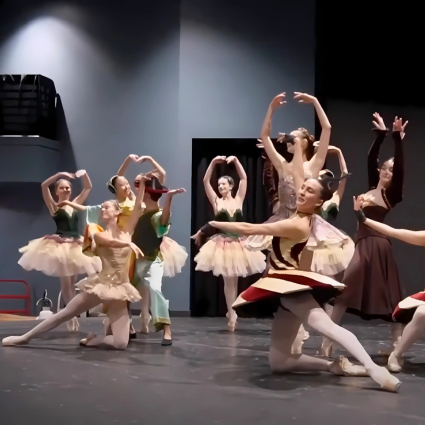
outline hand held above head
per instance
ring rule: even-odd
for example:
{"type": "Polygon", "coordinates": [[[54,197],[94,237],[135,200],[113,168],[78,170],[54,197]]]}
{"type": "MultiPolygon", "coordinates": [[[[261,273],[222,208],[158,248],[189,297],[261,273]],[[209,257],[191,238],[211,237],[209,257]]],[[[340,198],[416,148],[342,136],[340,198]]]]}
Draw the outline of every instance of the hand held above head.
{"type": "Polygon", "coordinates": [[[79,178],[87,174],[86,170],[80,170],[76,171],[74,175],[75,175],[75,178],[79,178]]]}
{"type": "Polygon", "coordinates": [[[127,157],[132,160],[132,161],[137,163],[139,159],[139,156],[135,154],[131,154],[127,157]]]}
{"type": "Polygon", "coordinates": [[[151,157],[149,156],[139,156],[138,158],[137,156],[137,161],[135,161],[139,164],[141,164],[147,161],[150,161],[151,159],[151,157]]]}
{"type": "Polygon", "coordinates": [[[286,98],[286,92],[282,92],[284,93],[281,93],[274,98],[270,104],[270,107],[273,109],[277,108],[277,107],[281,106],[286,103],[285,96],[286,98]]]}
{"type": "Polygon", "coordinates": [[[59,178],[62,178],[75,179],[75,174],[70,173],[66,172],[61,172],[57,173],[57,175],[59,178]]]}
{"type": "Polygon", "coordinates": [[[222,163],[226,161],[226,156],[218,156],[214,158],[213,161],[215,163],[222,163]]]}
{"type": "Polygon", "coordinates": [[[405,129],[408,123],[408,121],[405,121],[404,125],[402,119],[403,118],[399,118],[396,116],[393,123],[393,132],[400,132],[400,136],[402,140],[403,139],[405,135],[405,129]]]}
{"type": "Polygon", "coordinates": [[[306,93],[296,92],[294,92],[294,98],[296,101],[297,99],[299,103],[313,103],[318,100],[317,99],[317,98],[306,93]]]}
{"type": "Polygon", "coordinates": [[[376,129],[384,131],[387,130],[387,129],[384,122],[382,117],[378,114],[380,113],[375,112],[373,115],[373,120],[372,122],[376,129]]]}

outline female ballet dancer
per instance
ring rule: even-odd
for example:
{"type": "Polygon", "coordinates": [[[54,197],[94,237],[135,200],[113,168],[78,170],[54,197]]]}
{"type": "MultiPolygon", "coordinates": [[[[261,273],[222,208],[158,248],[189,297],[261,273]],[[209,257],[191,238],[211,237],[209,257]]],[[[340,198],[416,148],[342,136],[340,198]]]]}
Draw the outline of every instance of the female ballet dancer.
{"type": "MultiPolygon", "coordinates": [[[[247,276],[264,271],[266,265],[265,260],[265,255],[259,251],[255,252],[248,251],[245,247],[245,238],[241,238],[236,232],[221,232],[212,236],[195,257],[196,270],[207,272],[212,271],[215,276],[223,275],[225,296],[228,312],[228,322],[227,329],[233,333],[237,325],[237,315],[231,306],[238,296],[238,278],[247,276]]],[[[206,194],[213,208],[216,221],[233,222],[242,221],[242,212],[247,186],[247,177],[245,171],[237,158],[233,156],[228,157],[218,156],[212,160],[203,179],[206,194]],[[225,162],[229,164],[234,163],[240,180],[238,190],[235,197],[231,196],[234,185],[234,180],[228,176],[221,176],[218,181],[218,190],[221,196],[217,195],[210,182],[213,171],[216,165],[225,162]]]]}
{"type": "MultiPolygon", "coordinates": [[[[399,343],[394,347],[394,351],[390,355],[388,361],[388,369],[392,372],[400,372],[403,364],[402,355],[422,336],[425,325],[425,290],[401,300],[393,313],[393,319],[399,323],[406,324],[399,343]]],[[[359,223],[367,226],[385,236],[397,239],[412,245],[425,246],[425,231],[414,231],[403,229],[396,229],[382,223],[367,218],[362,208],[364,203],[362,197],[354,198],[354,207],[359,223]]]]}
{"type": "MultiPolygon", "coordinates": [[[[402,327],[392,321],[392,313],[402,298],[402,289],[400,284],[397,266],[393,254],[391,244],[388,238],[371,228],[359,223],[357,234],[356,249],[352,260],[345,272],[343,282],[347,287],[335,301],[331,319],[339,324],[345,311],[357,315],[366,320],[377,319],[382,319],[391,323],[393,346],[397,344],[402,332],[402,327]]],[[[401,118],[395,117],[393,125],[393,137],[395,145],[394,157],[386,161],[380,167],[378,158],[380,147],[388,131],[383,120],[378,113],[373,113],[373,122],[377,136],[369,152],[368,159],[369,191],[362,196],[364,212],[366,216],[382,223],[387,215],[403,198],[404,160],[402,143],[407,122],[403,123],[401,118]]],[[[322,344],[323,354],[331,356],[332,342],[324,340],[322,344]]]]}
{"type": "MultiPolygon", "coordinates": [[[[91,190],[92,186],[89,176],[85,170],[81,170],[73,174],[65,172],[61,172],[50,177],[41,184],[43,198],[50,213],[57,226],[55,234],[30,241],[28,245],[18,250],[23,254],[18,262],[25,270],[35,270],[40,271],[49,276],[60,277],[62,297],[67,305],[76,295],[75,284],[77,275],[82,274],[92,275],[100,270],[100,262],[98,258],[89,258],[82,253],[82,239],[78,231],[78,217],[75,211],[64,204],[71,198],[71,179],[83,177],[84,183],[84,189],[72,202],[77,205],[81,205],[87,198],[91,190]],[[57,203],[53,198],[49,187],[55,183],[55,193],[58,199],[57,203]]],[[[79,325],[77,318],[72,317],[67,324],[69,331],[78,331],[79,325]]]]}
{"type": "MultiPolygon", "coordinates": [[[[300,255],[308,240],[316,219],[314,212],[332,197],[332,193],[324,180],[309,179],[304,182],[299,190],[296,202],[297,210],[291,218],[274,223],[256,224],[212,221],[211,225],[223,231],[248,235],[273,235],[272,248],[269,263],[270,267],[265,276],[241,294],[233,305],[234,308],[240,308],[247,303],[258,302],[266,303],[272,312],[276,312],[272,328],[269,363],[273,372],[293,372],[326,371],[339,375],[364,376],[364,371],[384,389],[397,392],[401,382],[389,373],[388,370],[375,364],[353,334],[333,323],[327,314],[320,308],[320,304],[332,298],[344,285],[328,277],[311,272],[298,271],[300,255]],[[332,362],[293,352],[293,347],[300,345],[295,340],[300,337],[299,328],[303,322],[307,323],[318,332],[339,343],[363,364],[365,370],[358,366],[351,365],[344,357],[332,362]]],[[[297,181],[302,180],[297,177],[295,183],[298,189],[297,181]]]]}
{"type": "MultiPolygon", "coordinates": [[[[275,97],[270,104],[264,120],[261,132],[261,144],[272,164],[279,176],[278,191],[279,206],[270,219],[266,223],[274,222],[291,217],[295,213],[296,207],[296,195],[294,187],[293,174],[293,162],[288,162],[278,151],[270,138],[271,126],[272,117],[276,109],[286,103],[286,93],[284,92],[275,97]]],[[[287,149],[289,153],[294,154],[294,143],[296,139],[301,141],[304,175],[305,178],[317,178],[321,169],[323,168],[326,158],[328,149],[331,130],[331,126],[329,121],[318,100],[313,96],[303,93],[295,92],[294,98],[300,103],[313,103],[322,128],[320,141],[315,154],[314,137],[304,128],[300,128],[288,134],[281,133],[278,142],[287,144],[287,149]]],[[[247,248],[251,250],[259,250],[270,249],[271,237],[256,235],[248,238],[247,243],[247,248]]]]}
{"type": "MultiPolygon", "coordinates": [[[[183,252],[184,262],[187,256],[186,251],[180,245],[168,238],[173,243],[167,247],[166,253],[164,256],[164,239],[170,229],[171,203],[174,196],[180,193],[184,193],[186,189],[169,190],[160,183],[159,178],[154,177],[146,183],[143,201],[144,206],[133,236],[133,240],[144,253],[144,257],[136,260],[134,276],[132,282],[139,291],[142,297],[142,305],[141,312],[142,328],[141,332],[147,334],[149,330],[149,324],[152,319],[156,331],[163,330],[163,339],[160,345],[167,346],[172,345],[171,324],[169,312],[169,302],[162,293],[162,279],[166,270],[165,263],[166,259],[170,264],[170,258],[178,259],[171,262],[171,269],[182,269],[179,265],[179,252],[183,252]],[[158,204],[162,194],[166,194],[164,205],[162,210],[158,204]],[[150,308],[152,316],[148,313],[150,308]]],[[[137,188],[143,176],[138,174],[135,181],[135,187],[137,188]]]]}
{"type": "Polygon", "coordinates": [[[144,176],[140,182],[140,187],[133,211],[123,229],[119,229],[118,222],[121,210],[116,200],[103,202],[101,209],[101,219],[105,224],[106,230],[94,234],[95,249],[102,262],[102,269],[99,274],[90,276],[80,281],[77,285],[81,292],[62,310],[41,323],[32,330],[21,336],[13,336],[5,338],[2,342],[4,346],[10,346],[26,344],[33,338],[55,328],[69,319],[102,303],[107,303],[112,334],[104,337],[96,337],[93,333],[79,343],[88,347],[97,347],[103,345],[107,347],[118,349],[124,349],[128,346],[129,336],[128,332],[130,323],[127,307],[127,302],[136,302],[140,300],[140,296],[138,292],[131,284],[128,277],[128,269],[130,257],[132,250],[138,258],[144,254],[130,239],[139,219],[142,209],[142,203],[144,192],[144,184],[148,176],[144,176]]]}

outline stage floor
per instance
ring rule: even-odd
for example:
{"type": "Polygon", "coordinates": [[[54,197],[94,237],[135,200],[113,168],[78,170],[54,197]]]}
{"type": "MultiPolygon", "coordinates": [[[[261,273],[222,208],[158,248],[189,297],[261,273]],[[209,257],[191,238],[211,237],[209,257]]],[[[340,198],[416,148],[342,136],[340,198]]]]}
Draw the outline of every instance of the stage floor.
{"type": "MultiPolygon", "coordinates": [[[[7,425],[84,425],[111,424],[190,425],[227,424],[231,425],[314,424],[334,425],[369,424],[425,424],[425,345],[423,340],[411,350],[404,372],[398,376],[403,382],[399,395],[381,391],[371,379],[336,377],[325,373],[314,375],[271,375],[267,358],[270,329],[270,321],[241,320],[240,329],[233,335],[225,331],[226,318],[173,318],[173,347],[161,347],[161,334],[139,335],[126,351],[104,351],[79,347],[77,342],[89,331],[102,332],[101,318],[81,319],[80,334],[69,334],[64,326],[25,347],[0,348],[0,407],[1,423],[7,425]]],[[[388,325],[363,322],[346,326],[355,333],[376,361],[385,362],[377,353],[387,347],[390,334],[388,325]]],[[[0,338],[32,328],[33,322],[0,322],[0,338]]],[[[313,355],[321,340],[313,334],[305,345],[305,353],[313,355]]]]}

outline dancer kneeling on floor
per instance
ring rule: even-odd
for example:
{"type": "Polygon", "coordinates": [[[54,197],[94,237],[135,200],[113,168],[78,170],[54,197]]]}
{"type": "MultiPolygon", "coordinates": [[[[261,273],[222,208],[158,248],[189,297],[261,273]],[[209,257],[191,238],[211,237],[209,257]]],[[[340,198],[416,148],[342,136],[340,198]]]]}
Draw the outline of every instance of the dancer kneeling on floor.
{"type": "Polygon", "coordinates": [[[121,231],[116,224],[121,210],[116,200],[107,201],[102,204],[101,213],[101,219],[106,225],[106,231],[94,234],[94,240],[96,247],[96,251],[102,262],[102,272],[82,280],[77,285],[81,292],[61,311],[43,322],[22,336],[13,336],[4,338],[2,342],[4,346],[10,346],[26,344],[33,338],[39,336],[87,310],[96,306],[102,302],[108,304],[108,314],[113,334],[102,337],[97,337],[92,333],[79,344],[90,347],[96,347],[102,345],[110,348],[123,349],[127,347],[129,339],[129,317],[127,309],[127,302],[138,302],[141,298],[139,294],[129,281],[128,270],[130,257],[132,250],[138,257],[143,255],[142,251],[130,240],[141,213],[144,190],[144,180],[151,178],[146,174],[142,178],[134,209],[130,218],[121,231]]]}
{"type": "Polygon", "coordinates": [[[273,237],[269,268],[264,278],[255,283],[240,295],[232,307],[238,310],[248,303],[257,302],[265,303],[275,315],[273,323],[270,351],[270,366],[274,372],[291,372],[326,371],[339,375],[370,376],[387,391],[398,391],[401,382],[389,373],[388,370],[375,364],[355,336],[350,332],[333,323],[320,305],[336,295],[344,286],[333,279],[316,273],[298,270],[300,254],[306,245],[315,223],[315,211],[333,195],[325,180],[307,179],[300,188],[300,180],[298,176],[295,183],[298,190],[296,214],[290,218],[275,223],[259,224],[220,222],[209,223],[225,232],[233,232],[244,235],[272,235],[273,237]],[[293,347],[297,347],[297,337],[303,336],[298,331],[302,323],[306,323],[320,333],[341,345],[363,364],[364,368],[350,364],[347,359],[341,357],[333,362],[297,353],[293,355],[293,347]]]}

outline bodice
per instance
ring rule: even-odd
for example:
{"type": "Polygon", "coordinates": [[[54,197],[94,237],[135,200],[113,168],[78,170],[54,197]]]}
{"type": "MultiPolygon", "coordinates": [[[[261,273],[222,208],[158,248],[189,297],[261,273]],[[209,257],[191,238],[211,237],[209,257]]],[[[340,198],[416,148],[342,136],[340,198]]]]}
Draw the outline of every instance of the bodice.
{"type": "MultiPolygon", "coordinates": [[[[388,209],[382,206],[370,203],[368,206],[363,207],[363,211],[366,217],[372,220],[380,222],[384,222],[385,218],[389,211],[388,209]]],[[[363,223],[359,223],[356,239],[358,240],[370,236],[376,236],[388,238],[377,231],[367,226],[363,223]]]]}
{"type": "Polygon", "coordinates": [[[117,225],[118,225],[118,228],[122,230],[128,221],[134,209],[135,203],[136,202],[131,200],[127,199],[123,202],[119,203],[120,209],[121,207],[122,212],[119,217],[117,225]]]}
{"type": "MultiPolygon", "coordinates": [[[[294,181],[292,174],[279,178],[278,188],[279,206],[277,213],[280,217],[284,218],[288,218],[294,214],[296,210],[296,193],[294,181]]],[[[303,166],[304,168],[304,178],[307,179],[312,178],[312,174],[309,168],[308,162],[304,162],[303,166]]]]}
{"type": "Polygon", "coordinates": [[[68,237],[78,239],[80,236],[78,230],[78,215],[74,209],[71,215],[64,209],[58,209],[52,217],[56,224],[56,231],[55,233],[59,235],[64,237],[68,237]]]}
{"type": "MultiPolygon", "coordinates": [[[[227,222],[242,222],[243,220],[243,215],[241,209],[236,209],[232,216],[229,211],[223,208],[216,213],[214,217],[214,221],[227,222]]],[[[235,233],[221,232],[219,233],[225,234],[230,237],[239,237],[239,235],[235,233]]]]}
{"type": "Polygon", "coordinates": [[[101,260],[102,264],[102,269],[98,277],[104,276],[110,278],[117,279],[117,282],[128,282],[128,274],[130,262],[131,247],[120,248],[116,248],[101,246],[97,246],[97,253],[101,260]]]}

